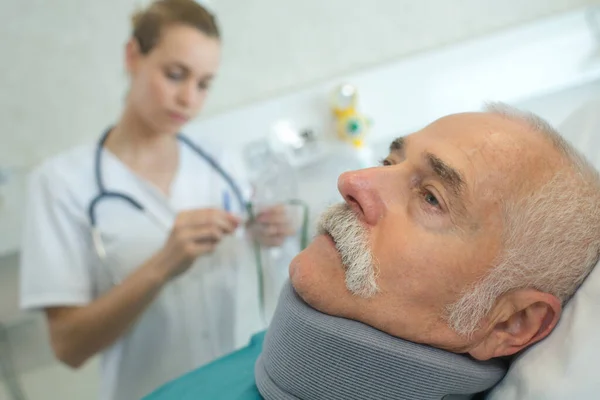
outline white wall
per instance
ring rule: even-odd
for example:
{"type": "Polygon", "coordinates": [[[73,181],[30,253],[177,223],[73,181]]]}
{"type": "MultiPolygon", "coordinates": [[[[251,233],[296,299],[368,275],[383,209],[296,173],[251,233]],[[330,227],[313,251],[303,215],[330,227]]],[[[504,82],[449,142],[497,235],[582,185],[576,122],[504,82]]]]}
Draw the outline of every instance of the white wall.
{"type": "MultiPolygon", "coordinates": [[[[217,113],[260,99],[271,97],[343,74],[347,74],[418,52],[583,5],[596,3],[600,0],[297,0],[212,0],[211,4],[219,16],[224,34],[224,61],[221,75],[209,100],[205,115],[217,113]]],[[[122,48],[128,34],[129,17],[136,4],[143,4],[148,0],[52,0],[0,0],[0,161],[0,165],[29,165],[74,144],[95,138],[106,125],[118,116],[126,83],[122,65],[122,48]]]]}

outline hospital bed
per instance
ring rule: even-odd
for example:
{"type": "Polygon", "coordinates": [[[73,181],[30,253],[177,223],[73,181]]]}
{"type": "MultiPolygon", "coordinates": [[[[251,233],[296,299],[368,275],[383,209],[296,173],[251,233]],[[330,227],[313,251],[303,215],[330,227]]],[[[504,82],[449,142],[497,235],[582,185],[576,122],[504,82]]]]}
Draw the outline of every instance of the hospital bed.
{"type": "MultiPolygon", "coordinates": [[[[486,394],[485,398],[491,400],[516,399],[524,400],[590,399],[600,398],[600,381],[598,377],[598,365],[600,358],[600,268],[596,268],[587,278],[574,296],[565,306],[562,317],[552,334],[547,338],[516,357],[502,381],[486,394]]],[[[255,363],[261,353],[265,332],[254,335],[247,347],[187,374],[167,384],[148,396],[145,400],[200,399],[216,399],[257,400],[262,398],[255,384],[255,363]]],[[[564,136],[600,168],[600,100],[586,104],[570,116],[560,129],[564,136]]]]}

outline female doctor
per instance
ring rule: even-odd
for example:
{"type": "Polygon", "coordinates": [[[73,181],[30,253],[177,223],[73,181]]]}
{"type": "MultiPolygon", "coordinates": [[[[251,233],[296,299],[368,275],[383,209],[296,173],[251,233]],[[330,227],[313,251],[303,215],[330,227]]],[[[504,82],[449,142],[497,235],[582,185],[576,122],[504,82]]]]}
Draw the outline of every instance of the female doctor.
{"type": "MultiPolygon", "coordinates": [[[[59,359],[75,369],[97,353],[102,353],[101,399],[138,399],[165,382],[233,349],[233,335],[236,271],[234,258],[239,253],[235,233],[243,222],[239,217],[245,211],[231,158],[205,143],[198,143],[178,134],[185,123],[199,113],[219,64],[220,52],[219,32],[213,16],[193,0],[158,0],[133,17],[133,34],[126,47],[126,67],[130,77],[130,89],[120,119],[103,133],[98,143],[74,149],[45,162],[31,175],[22,254],[21,301],[23,308],[44,310],[47,316],[52,348],[59,359]]],[[[250,232],[264,245],[278,245],[290,232],[281,208],[272,208],[258,216],[250,232]]]]}

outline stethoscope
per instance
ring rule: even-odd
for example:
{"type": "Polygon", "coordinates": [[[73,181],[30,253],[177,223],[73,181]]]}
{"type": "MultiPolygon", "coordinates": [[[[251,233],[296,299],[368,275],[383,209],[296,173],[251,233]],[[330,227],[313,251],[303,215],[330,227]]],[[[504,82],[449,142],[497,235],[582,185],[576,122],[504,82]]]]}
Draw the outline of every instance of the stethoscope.
{"type": "MultiPolygon", "coordinates": [[[[96,208],[101,201],[112,199],[128,202],[132,207],[145,214],[151,219],[161,226],[168,230],[169,228],[167,223],[150,210],[146,208],[138,201],[132,197],[124,193],[107,190],[103,180],[102,169],[102,156],[104,145],[112,128],[108,128],[103,134],[98,142],[95,153],[94,166],[94,174],[98,193],[90,202],[88,209],[88,215],[93,243],[98,257],[102,260],[106,259],[106,251],[102,237],[97,227],[97,221],[96,208]]],[[[240,210],[245,211],[249,208],[248,204],[245,200],[239,187],[233,179],[217,162],[214,158],[184,135],[178,133],[177,138],[211,166],[228,184],[240,205],[240,210]]]]}
{"type": "MultiPolygon", "coordinates": [[[[112,128],[109,127],[103,134],[98,142],[95,153],[94,166],[94,174],[98,193],[90,202],[88,209],[88,215],[93,243],[97,254],[101,261],[105,264],[107,253],[102,238],[97,226],[97,221],[96,208],[101,201],[108,200],[119,200],[125,202],[154,221],[166,231],[170,229],[169,224],[163,220],[137,200],[129,195],[121,192],[111,191],[107,189],[104,183],[102,172],[102,156],[104,145],[112,128]]],[[[178,134],[177,139],[183,143],[205,161],[226,181],[240,205],[240,210],[243,212],[249,209],[249,205],[245,200],[239,187],[230,175],[205,151],[182,134],[178,134]]],[[[262,297],[263,276],[259,275],[259,291],[262,297]]],[[[261,310],[261,315],[264,315],[264,299],[259,299],[261,310]]],[[[119,284],[114,276],[110,276],[113,284],[119,284]]],[[[229,208],[228,203],[224,207],[229,208]]],[[[178,288],[177,292],[181,293],[178,288]]]]}
{"type": "MultiPolygon", "coordinates": [[[[107,255],[102,237],[97,227],[96,208],[101,201],[112,199],[124,201],[151,219],[167,231],[170,229],[168,223],[163,220],[149,209],[145,208],[139,201],[124,193],[107,190],[102,175],[102,154],[105,143],[112,128],[108,128],[98,142],[95,153],[94,166],[95,179],[98,193],[90,202],[88,209],[88,215],[93,243],[96,252],[101,261],[105,261],[107,255]]],[[[184,135],[178,133],[177,138],[211,166],[227,183],[231,189],[242,211],[247,213],[251,222],[254,218],[252,204],[244,199],[242,192],[231,176],[218,164],[214,158],[184,135]]],[[[260,245],[255,242],[254,247],[258,284],[259,309],[262,321],[266,324],[265,307],[264,278],[261,256],[260,245]]],[[[303,217],[301,241],[301,250],[307,246],[308,236],[308,220],[309,216],[308,207],[305,203],[299,200],[288,200],[288,204],[303,206],[303,217]]],[[[224,208],[228,208],[227,200],[224,208]]],[[[113,283],[118,284],[113,278],[113,283]]]]}

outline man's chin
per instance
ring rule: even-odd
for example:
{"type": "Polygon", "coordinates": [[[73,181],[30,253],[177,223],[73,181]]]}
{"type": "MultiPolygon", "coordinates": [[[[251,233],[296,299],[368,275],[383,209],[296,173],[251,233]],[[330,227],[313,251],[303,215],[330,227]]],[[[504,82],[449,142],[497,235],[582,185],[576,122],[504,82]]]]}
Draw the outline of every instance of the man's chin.
{"type": "Polygon", "coordinates": [[[339,290],[346,291],[345,284],[345,273],[341,261],[341,257],[337,250],[333,241],[329,235],[323,234],[317,236],[310,244],[291,261],[289,268],[290,281],[298,294],[302,297],[305,302],[320,310],[323,301],[326,302],[326,298],[339,290]]]}

